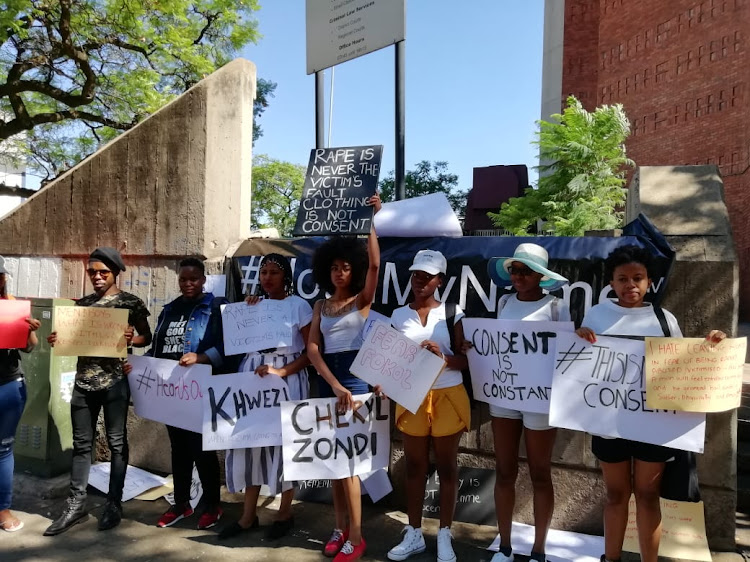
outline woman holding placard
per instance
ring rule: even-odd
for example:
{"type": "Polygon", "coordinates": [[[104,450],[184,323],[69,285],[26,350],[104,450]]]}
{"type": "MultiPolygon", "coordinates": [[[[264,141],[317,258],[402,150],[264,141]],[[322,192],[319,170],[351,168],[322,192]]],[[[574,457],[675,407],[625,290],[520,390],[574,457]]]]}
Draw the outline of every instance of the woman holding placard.
{"type": "MultiPolygon", "coordinates": [[[[204,263],[196,258],[186,258],[179,263],[178,278],[180,297],[165,305],[158,318],[152,346],[145,355],[157,358],[173,360],[186,367],[197,363],[210,365],[214,368],[220,368],[224,363],[220,305],[229,301],[203,291],[206,280],[204,263]]],[[[194,463],[198,472],[203,491],[202,496],[203,511],[197,523],[197,529],[207,529],[215,525],[223,513],[220,504],[220,468],[216,451],[203,451],[201,434],[181,428],[167,425],[171,448],[171,460],[174,484],[174,504],[158,519],[157,526],[161,528],[168,527],[193,514],[190,498],[194,463]]]]}
{"type": "MultiPolygon", "coordinates": [[[[287,257],[272,252],[261,260],[259,271],[261,297],[265,299],[282,300],[289,305],[293,339],[291,346],[248,353],[242,361],[239,371],[265,376],[281,376],[289,389],[289,400],[303,400],[309,397],[309,382],[306,368],[310,363],[305,350],[312,317],[312,308],[304,299],[293,294],[293,281],[292,270],[287,257]]],[[[294,494],[293,482],[283,480],[282,446],[228,450],[226,460],[226,481],[230,492],[239,492],[244,488],[244,506],[241,518],[224,528],[219,535],[219,539],[226,539],[259,527],[259,520],[257,516],[257,503],[262,485],[268,485],[272,496],[281,492],[281,503],[276,517],[266,534],[267,538],[274,540],[283,537],[293,528],[294,520],[291,508],[294,494]]],[[[253,296],[247,299],[249,307],[258,302],[259,297],[253,296]]]]}
{"type": "MultiPolygon", "coordinates": [[[[0,529],[9,532],[20,531],[24,525],[10,510],[12,497],[14,464],[13,445],[17,428],[26,403],[26,386],[22,369],[20,351],[30,353],[38,342],[36,332],[41,324],[39,320],[29,317],[25,319],[28,326],[28,334],[25,348],[17,349],[0,349],[0,529]]],[[[7,292],[7,271],[0,260],[0,300],[16,300],[7,292]]]]}
{"type": "MultiPolygon", "coordinates": [[[[511,545],[512,518],[515,502],[515,487],[518,474],[520,438],[523,432],[527,455],[527,460],[533,491],[535,534],[530,560],[544,562],[546,537],[550,526],[554,507],[554,493],[551,475],[551,458],[557,430],[550,426],[548,414],[526,412],[490,405],[492,420],[496,466],[495,506],[501,540],[499,549],[490,562],[512,562],[514,558],[511,545]]],[[[488,264],[488,272],[495,285],[502,287],[511,284],[515,292],[502,296],[498,304],[497,318],[507,320],[548,321],[570,321],[570,315],[562,300],[545,292],[545,289],[567,282],[566,278],[548,269],[548,252],[538,244],[524,243],[517,247],[512,257],[492,258],[488,264]]],[[[468,341],[464,345],[467,350],[471,345],[468,341]]]]}
{"type": "MultiPolygon", "coordinates": [[[[657,445],[618,438],[596,436],[592,436],[592,451],[600,462],[607,492],[607,501],[604,512],[605,554],[600,558],[604,562],[617,562],[620,558],[628,519],[630,494],[635,494],[637,510],[636,518],[641,558],[644,562],[657,562],[661,530],[660,489],[666,463],[674,459],[676,450],[657,445]]],[[[652,256],[648,250],[632,245],[617,248],[605,259],[605,274],[617,297],[615,301],[607,300],[594,306],[586,313],[581,326],[575,333],[593,344],[597,335],[637,337],[654,336],[683,337],[680,328],[674,316],[669,312],[643,301],[651,285],[652,256]]],[[[726,337],[723,331],[712,330],[706,339],[716,344],[726,337]]]]}
{"type": "MultiPolygon", "coordinates": [[[[350,367],[362,343],[362,330],[376,292],[380,262],[380,250],[374,226],[369,234],[366,248],[359,239],[348,237],[333,237],[318,248],[313,259],[313,274],[318,285],[331,296],[315,303],[308,347],[310,360],[320,375],[319,384],[321,397],[337,397],[340,411],[351,409],[354,395],[371,391],[366,383],[350,373],[350,367]]],[[[359,477],[355,476],[333,481],[333,493],[336,527],[324,547],[324,555],[334,557],[334,562],[346,562],[359,559],[365,552],[366,544],[361,532],[361,494],[359,477]]],[[[367,201],[377,211],[382,207],[377,193],[367,201]]]]}
{"type": "Polygon", "coordinates": [[[434,295],[446,276],[447,262],[442,253],[432,250],[421,250],[416,255],[410,268],[413,302],[394,311],[391,318],[392,326],[425,349],[442,358],[447,363],[415,415],[398,404],[396,408],[396,425],[402,433],[406,463],[408,524],[405,528],[403,541],[388,552],[388,559],[399,561],[424,551],[426,547],[421,528],[423,502],[430,461],[429,450],[432,443],[440,486],[440,527],[437,538],[437,561],[442,562],[456,562],[456,557],[452,547],[451,528],[458,487],[457,453],[461,434],[470,428],[470,401],[464,385],[461,371],[468,366],[466,356],[460,352],[463,346],[462,311],[459,306],[442,304],[434,295]],[[460,351],[454,354],[453,348],[460,351]]]}

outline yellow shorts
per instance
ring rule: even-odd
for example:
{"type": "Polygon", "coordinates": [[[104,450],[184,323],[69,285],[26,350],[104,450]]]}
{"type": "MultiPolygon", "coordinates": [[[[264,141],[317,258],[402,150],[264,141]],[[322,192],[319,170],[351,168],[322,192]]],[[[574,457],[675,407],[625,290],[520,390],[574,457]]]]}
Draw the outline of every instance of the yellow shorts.
{"type": "Polygon", "coordinates": [[[400,431],[410,436],[421,437],[427,436],[442,437],[451,435],[468,430],[471,426],[471,417],[469,397],[463,383],[452,387],[431,390],[427,395],[416,414],[413,414],[401,406],[397,404],[396,409],[396,425],[400,431]]]}

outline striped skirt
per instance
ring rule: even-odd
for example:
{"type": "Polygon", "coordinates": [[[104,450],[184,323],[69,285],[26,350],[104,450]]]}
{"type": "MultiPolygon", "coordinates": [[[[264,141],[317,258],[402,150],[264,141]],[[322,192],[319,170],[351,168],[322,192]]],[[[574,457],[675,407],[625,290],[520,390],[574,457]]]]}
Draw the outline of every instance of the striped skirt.
{"type": "MultiPolygon", "coordinates": [[[[283,480],[282,446],[227,450],[225,463],[227,488],[234,493],[242,491],[246,486],[253,486],[268,485],[272,495],[291,489],[295,483],[283,480]]],[[[282,355],[271,353],[267,354],[251,353],[246,356],[240,367],[240,372],[252,372],[260,365],[268,364],[276,368],[280,368],[298,358],[300,353],[282,355]]],[[[309,397],[309,383],[307,370],[303,368],[301,372],[283,377],[289,389],[289,400],[301,400],[309,397]]]]}

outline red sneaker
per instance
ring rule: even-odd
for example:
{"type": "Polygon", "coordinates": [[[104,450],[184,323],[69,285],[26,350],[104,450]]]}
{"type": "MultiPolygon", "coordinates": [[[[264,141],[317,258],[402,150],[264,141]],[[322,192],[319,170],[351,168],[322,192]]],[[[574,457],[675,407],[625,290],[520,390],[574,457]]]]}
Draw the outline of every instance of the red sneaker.
{"type": "Polygon", "coordinates": [[[195,512],[190,506],[184,507],[179,507],[175,505],[171,507],[168,511],[163,514],[157,523],[157,527],[163,528],[168,527],[187,517],[191,516],[195,512]]]}
{"type": "Polygon", "coordinates": [[[342,548],[348,538],[348,530],[342,531],[338,529],[334,529],[333,533],[328,541],[325,545],[324,550],[324,555],[328,557],[334,557],[342,548]]]}
{"type": "Polygon", "coordinates": [[[197,527],[198,530],[203,530],[208,529],[216,525],[220,519],[223,514],[223,511],[221,507],[216,507],[216,508],[207,510],[200,516],[197,527]]]}
{"type": "Polygon", "coordinates": [[[362,538],[360,544],[355,546],[351,542],[347,540],[339,552],[332,561],[334,562],[350,562],[361,559],[366,549],[366,544],[364,538],[362,538]]]}

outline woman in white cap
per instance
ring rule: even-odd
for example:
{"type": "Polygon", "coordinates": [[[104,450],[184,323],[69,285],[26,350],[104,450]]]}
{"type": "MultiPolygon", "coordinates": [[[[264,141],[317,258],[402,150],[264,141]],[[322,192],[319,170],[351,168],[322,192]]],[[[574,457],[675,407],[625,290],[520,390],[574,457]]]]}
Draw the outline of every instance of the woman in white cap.
{"type": "MultiPolygon", "coordinates": [[[[512,518],[515,500],[515,486],[518,473],[519,447],[522,432],[525,440],[528,466],[533,489],[535,537],[530,560],[544,562],[546,537],[551,521],[554,505],[554,494],[551,476],[551,457],[557,430],[549,426],[549,414],[524,412],[490,405],[496,461],[495,505],[501,542],[499,552],[494,555],[491,562],[509,562],[514,560],[511,545],[512,518]]],[[[524,243],[517,247],[512,257],[491,258],[488,264],[488,272],[495,284],[501,287],[511,284],[515,292],[502,296],[498,304],[497,318],[507,320],[556,321],[570,321],[570,314],[561,299],[546,293],[544,289],[564,284],[568,279],[548,269],[548,252],[538,244],[524,243]]]]}
{"type": "Polygon", "coordinates": [[[456,562],[450,529],[454,513],[458,483],[457,455],[461,434],[470,428],[470,403],[461,372],[468,364],[465,355],[460,352],[454,353],[450,342],[455,342],[455,349],[461,350],[463,342],[462,311],[456,304],[445,305],[437,299],[434,294],[443,282],[447,267],[446,259],[439,251],[421,250],[416,255],[410,268],[413,302],[394,311],[391,318],[393,327],[429,351],[442,358],[446,364],[415,415],[398,404],[396,408],[396,425],[403,434],[404,451],[406,462],[408,524],[405,528],[403,541],[388,552],[388,559],[400,561],[425,550],[425,543],[421,528],[422,506],[430,460],[429,451],[431,442],[440,483],[440,526],[437,538],[437,562],[456,562]],[[454,334],[450,334],[451,324],[454,334]]]}

